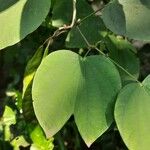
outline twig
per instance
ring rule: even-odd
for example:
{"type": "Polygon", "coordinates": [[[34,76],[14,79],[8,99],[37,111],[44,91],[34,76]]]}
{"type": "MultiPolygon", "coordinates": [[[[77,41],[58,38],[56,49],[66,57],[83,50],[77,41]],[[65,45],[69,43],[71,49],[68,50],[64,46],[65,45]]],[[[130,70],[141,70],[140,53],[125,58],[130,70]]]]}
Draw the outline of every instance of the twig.
{"type": "Polygon", "coordinates": [[[73,13],[72,20],[71,24],[67,26],[65,24],[64,26],[57,29],[52,36],[51,36],[47,39],[45,41],[42,45],[42,46],[46,44],[47,42],[47,47],[48,47],[52,44],[53,40],[59,36],[60,35],[66,32],[72,28],[73,28],[76,23],[76,16],[77,12],[76,7],[76,0],[73,0],[73,13]]]}
{"type": "Polygon", "coordinates": [[[76,0],[73,0],[73,11],[72,22],[70,26],[71,29],[75,24],[76,22],[77,9],[76,8],[76,0]]]}
{"type": "Polygon", "coordinates": [[[91,45],[90,44],[84,35],[81,31],[79,27],[80,26],[75,27],[77,28],[82,37],[89,48],[91,48],[91,45]]]}
{"type": "MultiPolygon", "coordinates": [[[[89,48],[89,50],[96,49],[94,50],[96,50],[101,54],[106,57],[119,68],[122,70],[134,80],[141,85],[143,84],[139,81],[130,73],[119,64],[115,61],[109,57],[94,45],[91,45],[88,41],[87,39],[77,25],[77,28],[79,32],[88,46],[89,48]]],[[[86,56],[88,52],[89,54],[89,51],[86,53],[86,56]]]]}
{"type": "Polygon", "coordinates": [[[106,55],[106,54],[101,51],[101,50],[96,47],[95,46],[95,50],[96,50],[101,53],[101,54],[105,56],[113,63],[119,68],[122,70],[133,79],[137,82],[142,85],[143,84],[139,81],[130,73],[120,65],[115,61],[109,57],[107,56],[106,55]]]}
{"type": "Polygon", "coordinates": [[[72,21],[70,25],[66,26],[66,25],[62,27],[58,28],[61,30],[65,30],[63,29],[67,30],[73,28],[76,23],[76,17],[77,13],[76,6],[76,0],[73,0],[73,10],[72,21]]]}

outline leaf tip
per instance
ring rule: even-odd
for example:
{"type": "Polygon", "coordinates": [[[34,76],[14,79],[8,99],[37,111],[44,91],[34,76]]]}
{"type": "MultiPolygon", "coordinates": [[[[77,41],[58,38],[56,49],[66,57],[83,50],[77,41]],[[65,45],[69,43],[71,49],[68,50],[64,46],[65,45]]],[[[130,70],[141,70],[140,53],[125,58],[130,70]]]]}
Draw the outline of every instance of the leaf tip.
{"type": "Polygon", "coordinates": [[[91,142],[86,142],[87,147],[90,148],[92,144],[91,142]]]}
{"type": "Polygon", "coordinates": [[[53,135],[49,132],[45,132],[46,138],[48,139],[53,137],[53,135]]]}

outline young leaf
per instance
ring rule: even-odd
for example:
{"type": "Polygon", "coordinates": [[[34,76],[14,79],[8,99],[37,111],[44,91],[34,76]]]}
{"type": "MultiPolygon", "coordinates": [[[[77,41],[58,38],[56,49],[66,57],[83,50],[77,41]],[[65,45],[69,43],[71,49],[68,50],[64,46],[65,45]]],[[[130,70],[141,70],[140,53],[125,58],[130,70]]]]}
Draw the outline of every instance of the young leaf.
{"type": "Polygon", "coordinates": [[[17,136],[16,138],[11,141],[11,145],[13,146],[13,150],[19,150],[21,146],[22,147],[26,147],[30,145],[25,139],[23,136],[17,136]]]}
{"type": "Polygon", "coordinates": [[[150,41],[150,29],[149,31],[150,23],[150,15],[147,14],[150,14],[150,1],[140,0],[117,0],[119,1],[114,0],[108,4],[104,9],[102,14],[102,18],[106,26],[107,27],[115,33],[117,34],[124,35],[130,38],[140,40],[146,41],[150,41]]]}
{"type": "Polygon", "coordinates": [[[39,0],[11,0],[4,1],[6,0],[1,0],[0,3],[0,49],[2,49],[6,47],[14,44],[18,42],[24,38],[27,35],[35,30],[44,20],[49,11],[51,2],[51,0],[45,0],[42,2],[39,0]]]}
{"type": "Polygon", "coordinates": [[[150,120],[150,88],[149,77],[143,82],[143,86],[142,86],[138,83],[133,83],[129,84],[122,89],[117,99],[116,105],[115,108],[115,117],[118,128],[121,135],[125,143],[128,147],[129,149],[138,150],[145,150],[149,149],[150,145],[150,133],[149,135],[150,128],[149,124],[150,120]]]}
{"type": "Polygon", "coordinates": [[[85,141],[88,146],[89,146],[109,127],[112,122],[113,118],[112,114],[114,100],[117,93],[121,87],[121,83],[119,74],[114,65],[108,59],[103,56],[90,56],[86,58],[82,58],[77,54],[70,51],[64,50],[60,50],[62,51],[53,52],[43,60],[35,75],[32,91],[33,101],[34,110],[38,120],[45,132],[48,137],[53,135],[60,130],[65,123],[70,117],[74,113],[76,122],[81,135],[85,141]]]}
{"type": "Polygon", "coordinates": [[[16,123],[16,115],[14,111],[12,110],[13,109],[7,106],[5,106],[4,114],[3,115],[1,119],[0,117],[0,127],[1,129],[3,125],[5,129],[4,132],[4,136],[5,140],[9,141],[11,138],[10,127],[11,125],[16,123]]]}
{"type": "Polygon", "coordinates": [[[32,140],[33,144],[32,143],[31,150],[37,149],[35,150],[53,150],[54,146],[53,143],[53,139],[46,139],[46,138],[40,126],[39,125],[35,127],[33,128],[35,129],[32,129],[30,136],[32,140]]]}

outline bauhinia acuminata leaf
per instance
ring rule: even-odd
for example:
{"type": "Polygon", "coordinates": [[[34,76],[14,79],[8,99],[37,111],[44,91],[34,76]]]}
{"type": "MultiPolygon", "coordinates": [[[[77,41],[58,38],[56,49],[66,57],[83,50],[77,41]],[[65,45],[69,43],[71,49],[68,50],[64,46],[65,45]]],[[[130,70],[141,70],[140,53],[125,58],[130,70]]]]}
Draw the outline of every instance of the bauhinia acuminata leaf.
{"type": "Polygon", "coordinates": [[[42,62],[35,75],[32,92],[33,100],[33,104],[36,116],[40,124],[48,137],[53,135],[58,132],[70,117],[71,115],[75,114],[75,120],[82,137],[88,146],[89,146],[100,136],[108,129],[113,120],[113,106],[115,98],[117,94],[121,87],[121,80],[118,72],[115,66],[110,62],[108,58],[99,55],[95,56],[88,56],[87,58],[83,58],[77,54],[73,52],[65,50],[59,50],[61,51],[54,52],[47,56],[42,62]]]}

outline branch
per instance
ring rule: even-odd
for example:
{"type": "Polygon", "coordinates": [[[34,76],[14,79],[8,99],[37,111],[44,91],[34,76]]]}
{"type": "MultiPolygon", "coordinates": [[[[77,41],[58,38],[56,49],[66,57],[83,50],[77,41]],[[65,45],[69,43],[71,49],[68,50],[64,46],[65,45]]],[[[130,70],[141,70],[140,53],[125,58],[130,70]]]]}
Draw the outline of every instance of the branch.
{"type": "Polygon", "coordinates": [[[59,28],[59,30],[67,30],[73,28],[73,27],[76,23],[76,16],[77,12],[76,5],[76,0],[73,0],[73,10],[72,21],[70,25],[66,26],[66,25],[62,27],[59,28]]]}

